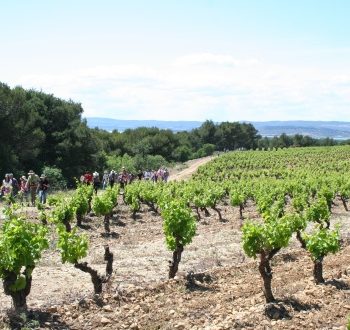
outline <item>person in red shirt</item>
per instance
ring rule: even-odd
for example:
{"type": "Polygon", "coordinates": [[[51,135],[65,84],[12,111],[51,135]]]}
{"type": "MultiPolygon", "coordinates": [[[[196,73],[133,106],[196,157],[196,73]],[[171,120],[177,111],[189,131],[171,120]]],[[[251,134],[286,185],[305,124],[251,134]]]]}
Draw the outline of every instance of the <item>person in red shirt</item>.
{"type": "Polygon", "coordinates": [[[88,171],[86,171],[84,175],[84,183],[88,184],[92,184],[93,180],[93,175],[88,171]]]}

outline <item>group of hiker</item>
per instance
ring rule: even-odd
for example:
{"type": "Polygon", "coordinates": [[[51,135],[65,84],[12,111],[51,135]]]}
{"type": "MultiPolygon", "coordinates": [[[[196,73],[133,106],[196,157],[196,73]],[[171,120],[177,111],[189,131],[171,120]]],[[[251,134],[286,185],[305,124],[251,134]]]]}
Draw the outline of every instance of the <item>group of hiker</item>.
{"type": "MultiPolygon", "coordinates": [[[[35,206],[36,199],[37,195],[41,203],[45,204],[46,202],[49,186],[48,178],[43,174],[39,177],[33,170],[29,170],[28,176],[23,175],[17,180],[12,173],[6,173],[0,188],[0,197],[14,197],[18,199],[23,206],[25,204],[35,206]]],[[[160,181],[167,182],[169,175],[168,168],[162,167],[157,170],[140,170],[135,174],[127,172],[124,166],[119,173],[114,170],[104,172],[102,179],[97,171],[92,173],[87,170],[80,178],[81,183],[92,184],[96,194],[102,183],[102,189],[106,189],[108,186],[112,187],[116,184],[119,184],[123,189],[127,183],[128,184],[136,180],[148,180],[154,182],[158,182],[160,181]]]]}
{"type": "Polygon", "coordinates": [[[17,197],[23,206],[25,204],[35,206],[36,198],[38,196],[41,203],[45,204],[49,187],[49,182],[46,176],[43,173],[40,177],[32,170],[28,171],[28,176],[22,175],[18,180],[14,177],[12,173],[7,173],[4,178],[0,190],[0,197],[17,197]]]}
{"type": "Polygon", "coordinates": [[[113,169],[109,172],[105,170],[101,178],[100,174],[96,171],[92,173],[87,170],[80,178],[80,182],[87,184],[92,184],[96,194],[102,183],[102,189],[106,189],[108,186],[112,187],[116,184],[119,184],[123,189],[127,183],[128,184],[132,182],[136,179],[141,180],[149,180],[155,182],[162,181],[167,182],[169,176],[169,172],[167,168],[162,167],[157,170],[144,170],[146,171],[139,170],[136,174],[130,173],[126,171],[125,167],[122,167],[121,171],[117,172],[113,169]]]}

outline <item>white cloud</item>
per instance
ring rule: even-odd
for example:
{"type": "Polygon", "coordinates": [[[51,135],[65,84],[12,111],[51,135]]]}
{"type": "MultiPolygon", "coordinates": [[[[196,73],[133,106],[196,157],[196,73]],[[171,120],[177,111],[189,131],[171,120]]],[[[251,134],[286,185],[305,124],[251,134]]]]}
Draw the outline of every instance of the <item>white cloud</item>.
{"type": "Polygon", "coordinates": [[[184,56],[177,59],[167,65],[159,66],[128,65],[102,66],[83,69],[58,75],[23,76],[16,82],[26,88],[34,88],[82,103],[86,116],[107,116],[123,119],[195,120],[212,119],[216,121],[232,120],[285,120],[289,119],[326,120],[350,120],[350,72],[344,69],[340,72],[336,71],[277,65],[251,59],[237,59],[231,55],[203,53],[184,56]]]}

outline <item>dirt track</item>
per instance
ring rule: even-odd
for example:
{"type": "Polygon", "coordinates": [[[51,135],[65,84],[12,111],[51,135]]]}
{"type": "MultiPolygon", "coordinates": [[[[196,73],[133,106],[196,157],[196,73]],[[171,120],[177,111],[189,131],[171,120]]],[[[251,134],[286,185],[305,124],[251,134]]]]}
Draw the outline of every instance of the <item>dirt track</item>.
{"type": "Polygon", "coordinates": [[[198,159],[192,160],[185,163],[188,167],[178,172],[172,173],[170,173],[169,181],[176,181],[185,180],[191,177],[192,174],[195,173],[199,166],[203,165],[211,160],[216,156],[207,156],[209,157],[205,157],[198,159]]]}

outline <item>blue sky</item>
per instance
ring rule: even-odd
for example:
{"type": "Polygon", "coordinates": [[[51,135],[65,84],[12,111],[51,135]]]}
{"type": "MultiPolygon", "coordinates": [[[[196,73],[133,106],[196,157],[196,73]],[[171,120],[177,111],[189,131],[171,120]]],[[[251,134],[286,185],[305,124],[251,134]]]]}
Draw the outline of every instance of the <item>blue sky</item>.
{"type": "Polygon", "coordinates": [[[39,90],[82,103],[85,116],[101,116],[119,119],[198,120],[212,119],[216,121],[255,120],[350,120],[350,1],[346,0],[214,0],[121,1],[103,0],[64,0],[38,1],[13,0],[1,4],[0,19],[0,80],[12,87],[18,85],[39,90]]]}

